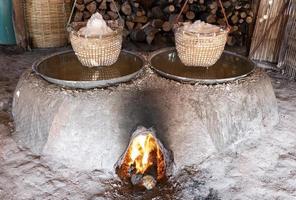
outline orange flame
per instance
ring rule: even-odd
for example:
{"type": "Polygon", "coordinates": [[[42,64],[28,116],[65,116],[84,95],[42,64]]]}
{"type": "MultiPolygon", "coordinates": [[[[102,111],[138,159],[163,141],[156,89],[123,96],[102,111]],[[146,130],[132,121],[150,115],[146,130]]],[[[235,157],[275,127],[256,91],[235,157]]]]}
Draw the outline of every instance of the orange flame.
{"type": "Polygon", "coordinates": [[[146,135],[140,135],[133,139],[132,143],[131,143],[129,151],[130,161],[128,164],[130,166],[134,164],[136,169],[137,173],[144,174],[148,168],[154,164],[154,159],[152,155],[155,155],[156,152],[156,160],[160,159],[161,155],[158,145],[151,133],[150,133],[146,135]]]}
{"type": "Polygon", "coordinates": [[[147,132],[146,134],[141,134],[133,137],[131,142],[128,147],[123,157],[121,162],[116,168],[116,172],[120,178],[124,180],[128,180],[134,174],[141,174],[146,175],[151,173],[156,176],[157,181],[163,181],[166,177],[166,165],[165,161],[164,154],[161,144],[159,142],[151,132],[147,132]]]}

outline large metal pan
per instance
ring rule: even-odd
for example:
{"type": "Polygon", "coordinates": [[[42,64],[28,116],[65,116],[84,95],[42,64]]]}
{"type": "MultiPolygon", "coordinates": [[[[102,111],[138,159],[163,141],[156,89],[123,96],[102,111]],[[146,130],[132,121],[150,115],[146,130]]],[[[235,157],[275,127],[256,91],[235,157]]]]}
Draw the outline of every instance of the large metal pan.
{"type": "Polygon", "coordinates": [[[228,51],[224,51],[220,59],[213,66],[207,67],[194,67],[186,66],[181,62],[175,49],[176,48],[165,48],[152,53],[149,59],[149,63],[152,68],[158,73],[163,76],[167,78],[182,82],[190,83],[213,84],[223,83],[240,79],[247,76],[254,71],[256,65],[250,60],[242,56],[228,51]]]}
{"type": "Polygon", "coordinates": [[[124,82],[126,82],[136,77],[141,71],[145,63],[144,59],[140,55],[130,52],[126,51],[122,51],[117,62],[111,66],[97,67],[89,68],[84,66],[80,63],[72,50],[56,53],[41,59],[33,64],[33,69],[35,72],[46,80],[52,83],[67,87],[76,88],[86,89],[95,88],[100,88],[118,84],[124,82]]]}

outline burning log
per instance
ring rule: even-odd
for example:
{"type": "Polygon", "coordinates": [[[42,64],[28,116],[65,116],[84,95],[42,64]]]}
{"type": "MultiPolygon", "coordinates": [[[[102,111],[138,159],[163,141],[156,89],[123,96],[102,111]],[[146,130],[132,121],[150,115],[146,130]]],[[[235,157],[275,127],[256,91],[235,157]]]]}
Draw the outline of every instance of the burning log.
{"type": "Polygon", "coordinates": [[[157,182],[156,181],[154,177],[149,175],[147,175],[143,177],[142,183],[144,187],[148,190],[149,190],[153,189],[156,185],[157,182]]]}
{"type": "Polygon", "coordinates": [[[138,127],[136,131],[132,135],[130,142],[126,150],[115,166],[116,172],[120,178],[124,181],[129,181],[133,186],[145,187],[148,191],[154,188],[158,182],[164,181],[170,175],[173,160],[171,152],[165,149],[161,142],[157,138],[153,130],[142,127],[138,127]]]}

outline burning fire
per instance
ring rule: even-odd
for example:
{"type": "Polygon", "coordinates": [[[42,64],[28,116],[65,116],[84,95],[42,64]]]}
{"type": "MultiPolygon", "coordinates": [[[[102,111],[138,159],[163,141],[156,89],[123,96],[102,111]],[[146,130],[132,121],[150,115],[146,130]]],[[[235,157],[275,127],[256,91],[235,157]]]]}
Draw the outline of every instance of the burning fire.
{"type": "Polygon", "coordinates": [[[117,164],[116,171],[119,177],[124,180],[132,180],[132,182],[139,177],[141,177],[144,179],[148,177],[153,177],[156,181],[160,181],[166,178],[166,163],[165,156],[167,153],[163,146],[153,133],[149,129],[139,128],[133,135],[129,145],[127,149],[123,155],[120,159],[117,164]]]}
{"type": "Polygon", "coordinates": [[[156,154],[156,159],[158,160],[162,158],[161,153],[159,148],[154,138],[150,132],[149,134],[145,135],[140,135],[135,138],[134,139],[131,144],[129,151],[130,155],[130,162],[127,164],[130,166],[135,165],[136,173],[143,174],[145,173],[147,169],[153,165],[154,163],[155,158],[152,156],[156,154]]]}

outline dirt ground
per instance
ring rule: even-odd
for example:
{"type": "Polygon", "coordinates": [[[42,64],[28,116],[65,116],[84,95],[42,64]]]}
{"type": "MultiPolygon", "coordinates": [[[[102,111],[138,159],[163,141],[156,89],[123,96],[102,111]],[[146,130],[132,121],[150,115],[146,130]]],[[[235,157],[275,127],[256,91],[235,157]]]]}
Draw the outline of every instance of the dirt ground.
{"type": "Polygon", "coordinates": [[[19,77],[25,69],[30,68],[33,62],[40,57],[63,49],[40,50],[31,52],[22,53],[6,47],[0,47],[0,200],[16,200],[75,199],[152,199],[156,200],[167,199],[233,199],[290,200],[296,199],[296,82],[291,81],[277,72],[268,70],[268,73],[271,77],[278,102],[280,117],[280,123],[272,130],[263,133],[259,136],[252,136],[226,149],[222,152],[211,156],[198,166],[190,166],[183,169],[165,185],[161,185],[150,192],[135,191],[129,187],[122,185],[117,178],[98,170],[89,172],[85,171],[73,171],[64,166],[45,158],[34,155],[29,150],[18,147],[10,136],[13,129],[13,124],[11,116],[11,108],[13,93],[19,77]]]}

